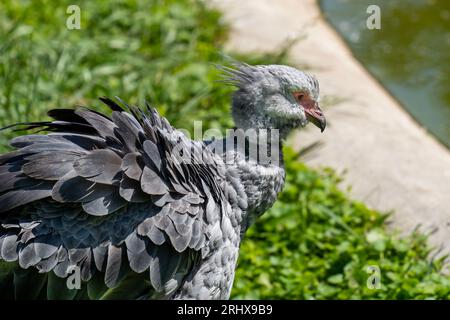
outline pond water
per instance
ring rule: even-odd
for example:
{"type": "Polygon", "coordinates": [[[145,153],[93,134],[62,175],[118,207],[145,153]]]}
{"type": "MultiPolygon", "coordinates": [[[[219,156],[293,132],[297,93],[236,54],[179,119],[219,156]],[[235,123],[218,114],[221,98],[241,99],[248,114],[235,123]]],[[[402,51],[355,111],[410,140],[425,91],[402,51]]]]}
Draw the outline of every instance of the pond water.
{"type": "Polygon", "coordinates": [[[361,61],[365,66],[406,109],[420,123],[443,143],[450,148],[450,1],[444,0],[404,0],[400,1],[384,0],[321,0],[320,4],[325,17],[341,35],[351,48],[355,57],[361,61]],[[369,5],[379,5],[381,16],[381,29],[367,29],[366,20],[372,14],[366,12],[369,5]]]}

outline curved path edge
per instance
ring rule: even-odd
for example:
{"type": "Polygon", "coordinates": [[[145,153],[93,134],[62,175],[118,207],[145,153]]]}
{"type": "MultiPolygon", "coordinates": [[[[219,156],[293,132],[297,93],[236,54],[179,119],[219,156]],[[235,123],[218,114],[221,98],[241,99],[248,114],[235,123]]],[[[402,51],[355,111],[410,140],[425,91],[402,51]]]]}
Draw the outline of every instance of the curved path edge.
{"type": "Polygon", "coordinates": [[[332,105],[324,108],[329,125],[323,134],[311,128],[300,131],[291,138],[290,143],[298,150],[315,143],[320,143],[302,160],[314,167],[326,166],[334,168],[339,172],[345,171],[343,186],[352,186],[351,196],[377,210],[394,212],[389,221],[389,226],[404,233],[410,232],[420,224],[422,231],[431,232],[430,243],[438,248],[442,249],[441,253],[450,253],[450,152],[419,125],[409,115],[398,103],[367,71],[354,57],[344,42],[333,28],[325,21],[315,0],[246,0],[213,0],[212,5],[223,11],[225,21],[231,26],[231,34],[226,48],[236,52],[272,52],[282,47],[288,40],[305,34],[306,38],[296,43],[290,50],[290,60],[299,66],[307,65],[318,78],[321,85],[322,103],[332,105]]]}

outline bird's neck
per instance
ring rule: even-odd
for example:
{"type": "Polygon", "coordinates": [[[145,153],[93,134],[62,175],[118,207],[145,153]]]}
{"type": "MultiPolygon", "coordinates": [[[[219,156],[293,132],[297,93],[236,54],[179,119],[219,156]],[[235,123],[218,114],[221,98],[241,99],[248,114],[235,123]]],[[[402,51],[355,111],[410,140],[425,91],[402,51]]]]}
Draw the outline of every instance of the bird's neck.
{"type": "Polygon", "coordinates": [[[238,194],[234,205],[239,206],[243,213],[244,230],[260,215],[270,208],[276,200],[279,192],[283,189],[285,178],[285,173],[282,150],[282,140],[271,130],[257,131],[242,130],[236,129],[233,134],[229,134],[225,139],[215,142],[224,147],[223,160],[227,168],[227,179],[236,192],[231,194],[238,194]],[[256,137],[252,135],[256,132],[256,137]]]}

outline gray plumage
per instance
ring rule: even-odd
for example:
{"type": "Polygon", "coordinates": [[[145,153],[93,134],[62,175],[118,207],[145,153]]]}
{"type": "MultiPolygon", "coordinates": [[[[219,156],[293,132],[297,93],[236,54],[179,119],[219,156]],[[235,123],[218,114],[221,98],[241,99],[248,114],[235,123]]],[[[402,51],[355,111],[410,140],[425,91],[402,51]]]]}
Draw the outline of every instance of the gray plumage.
{"type": "MultiPolygon", "coordinates": [[[[113,110],[110,117],[86,108],[53,110],[48,113],[54,121],[19,124],[20,129],[47,130],[48,134],[32,134],[15,138],[10,143],[16,150],[0,156],[0,258],[6,261],[18,261],[21,268],[35,268],[41,273],[54,272],[57,277],[65,277],[73,266],[80,267],[82,280],[89,282],[88,293],[95,297],[102,296],[96,290],[97,283],[112,288],[128,288],[126,281],[142,283],[136,297],[146,298],[197,299],[226,299],[230,295],[241,239],[252,221],[270,207],[283,187],[285,174],[282,162],[276,163],[263,163],[246,154],[246,148],[234,148],[218,154],[218,147],[229,144],[229,140],[192,141],[175,129],[148,104],[146,110],[128,106],[119,99],[119,104],[107,98],[100,99],[113,110]],[[192,152],[189,161],[184,161],[178,151],[179,146],[192,152]]],[[[226,77],[223,81],[238,87],[233,96],[232,114],[238,129],[279,129],[281,141],[292,129],[306,125],[309,119],[324,130],[325,120],[318,106],[318,83],[313,76],[286,66],[252,66],[237,63],[233,68],[222,67],[226,77]]],[[[58,281],[49,276],[48,287],[58,281]]]]}

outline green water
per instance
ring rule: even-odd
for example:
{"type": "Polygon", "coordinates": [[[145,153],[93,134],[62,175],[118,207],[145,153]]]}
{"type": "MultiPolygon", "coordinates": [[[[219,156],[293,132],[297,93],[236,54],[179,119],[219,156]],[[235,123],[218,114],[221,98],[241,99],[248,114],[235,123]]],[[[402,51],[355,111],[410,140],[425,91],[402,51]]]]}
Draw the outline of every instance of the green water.
{"type": "Polygon", "coordinates": [[[444,0],[401,0],[397,1],[389,0],[321,0],[320,5],[325,16],[341,35],[351,48],[354,54],[377,79],[396,97],[415,119],[447,146],[450,148],[450,1],[444,0]],[[370,14],[366,12],[367,7],[372,4],[380,6],[381,16],[381,30],[371,30],[366,27],[366,21],[370,14]]]}

